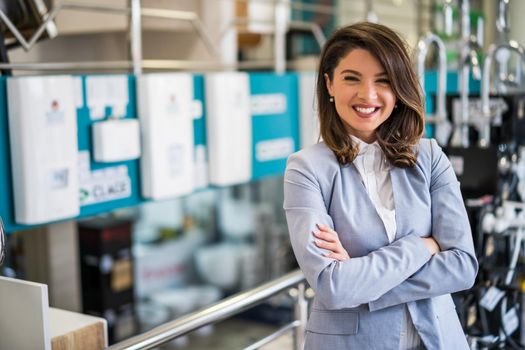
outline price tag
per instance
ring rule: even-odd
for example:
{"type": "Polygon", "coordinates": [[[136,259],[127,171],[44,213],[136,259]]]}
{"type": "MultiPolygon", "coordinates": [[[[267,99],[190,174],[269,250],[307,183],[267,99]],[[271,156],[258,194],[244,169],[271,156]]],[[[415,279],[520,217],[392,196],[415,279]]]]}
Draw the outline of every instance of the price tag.
{"type": "Polygon", "coordinates": [[[516,307],[513,308],[506,312],[503,318],[503,326],[505,331],[508,336],[512,335],[517,329],[519,325],[519,320],[517,312],[516,307]]]}
{"type": "Polygon", "coordinates": [[[504,292],[495,287],[491,287],[485,294],[482,298],[480,302],[480,305],[489,311],[493,311],[496,306],[500,300],[501,300],[504,295],[504,292]]]}

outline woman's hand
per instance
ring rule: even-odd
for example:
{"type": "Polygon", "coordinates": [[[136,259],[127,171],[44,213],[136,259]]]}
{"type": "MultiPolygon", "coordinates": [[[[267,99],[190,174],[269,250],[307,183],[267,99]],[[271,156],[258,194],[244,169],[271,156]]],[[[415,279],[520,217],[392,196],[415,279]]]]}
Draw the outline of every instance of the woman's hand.
{"type": "Polygon", "coordinates": [[[337,232],[328,227],[323,225],[317,224],[319,231],[314,231],[313,234],[316,238],[315,243],[317,247],[328,250],[328,253],[321,254],[326,257],[335,259],[339,261],[343,261],[349,259],[350,257],[346,250],[343,247],[339,239],[337,232]]]}
{"type": "Polygon", "coordinates": [[[423,241],[423,242],[431,254],[432,256],[440,252],[441,251],[439,246],[435,239],[431,237],[422,237],[423,241]]]}

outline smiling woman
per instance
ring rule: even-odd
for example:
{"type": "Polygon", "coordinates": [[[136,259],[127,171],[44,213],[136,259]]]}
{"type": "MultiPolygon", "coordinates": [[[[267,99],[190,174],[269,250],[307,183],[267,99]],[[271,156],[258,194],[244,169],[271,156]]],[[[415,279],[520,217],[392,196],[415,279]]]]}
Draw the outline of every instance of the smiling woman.
{"type": "Polygon", "coordinates": [[[348,132],[368,143],[373,143],[376,139],[375,130],[391,115],[396,103],[396,97],[390,86],[390,81],[380,62],[367,50],[356,48],[343,57],[335,68],[332,80],[327,73],[324,73],[325,82],[329,93],[334,99],[336,110],[348,132]]]}
{"type": "Polygon", "coordinates": [[[322,53],[318,71],[317,90],[321,135],[327,146],[333,150],[341,164],[347,164],[353,161],[358,152],[348,133],[348,127],[353,127],[352,122],[357,128],[361,125],[365,127],[364,141],[372,142],[377,139],[388,159],[394,164],[401,167],[414,166],[416,158],[413,149],[423,134],[424,128],[424,115],[423,96],[415,73],[412,68],[406,44],[397,34],[388,28],[370,23],[361,23],[338,30],[327,42],[322,53]],[[370,108],[375,108],[372,115],[368,115],[370,108]],[[390,104],[392,98],[397,104],[390,104]],[[358,107],[364,107],[358,112],[358,107]]]}
{"type": "Polygon", "coordinates": [[[328,40],[321,54],[317,85],[317,94],[322,142],[289,156],[284,181],[284,204],[292,246],[297,260],[315,294],[306,333],[305,350],[330,349],[404,350],[425,349],[469,349],[450,293],[470,288],[474,282],[478,267],[474,251],[470,227],[456,177],[448,159],[434,140],[422,139],[424,120],[422,95],[404,41],[388,27],[370,23],[358,23],[339,30],[328,40]]]}

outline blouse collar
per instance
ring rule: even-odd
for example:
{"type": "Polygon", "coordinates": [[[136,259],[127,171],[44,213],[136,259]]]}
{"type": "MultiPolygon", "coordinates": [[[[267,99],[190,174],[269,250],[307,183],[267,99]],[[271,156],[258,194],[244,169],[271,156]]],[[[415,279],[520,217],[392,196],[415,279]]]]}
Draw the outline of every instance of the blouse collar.
{"type": "Polygon", "coordinates": [[[353,135],[350,135],[355,145],[359,146],[359,152],[356,159],[366,159],[366,163],[371,162],[373,163],[372,167],[377,171],[387,171],[391,169],[391,167],[382,149],[377,140],[370,144],[367,143],[357,137],[353,135]]]}
{"type": "Polygon", "coordinates": [[[350,135],[354,144],[358,144],[359,150],[358,156],[361,156],[366,153],[372,151],[381,151],[382,154],[382,150],[377,140],[372,143],[369,144],[365,142],[359,138],[353,135],[350,135]]]}

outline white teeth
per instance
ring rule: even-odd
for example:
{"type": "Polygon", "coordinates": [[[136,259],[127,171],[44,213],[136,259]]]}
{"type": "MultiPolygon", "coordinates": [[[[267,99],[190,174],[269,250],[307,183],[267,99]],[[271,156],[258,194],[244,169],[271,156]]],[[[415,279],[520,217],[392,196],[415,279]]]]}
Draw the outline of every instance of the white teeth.
{"type": "Polygon", "coordinates": [[[356,110],[361,113],[365,114],[369,114],[375,111],[375,108],[373,107],[369,108],[355,107],[356,110]]]}

